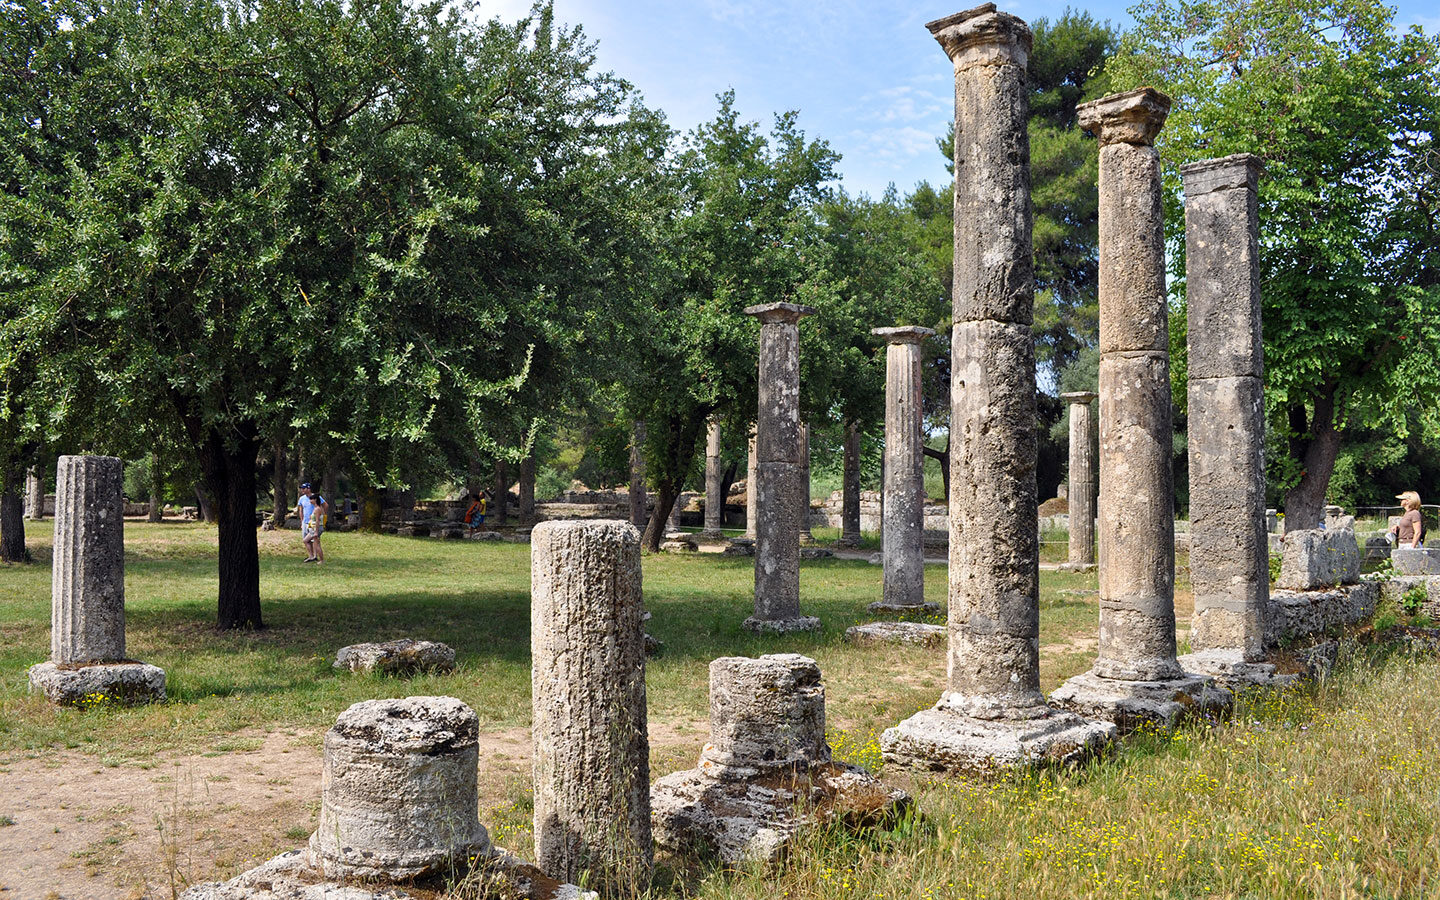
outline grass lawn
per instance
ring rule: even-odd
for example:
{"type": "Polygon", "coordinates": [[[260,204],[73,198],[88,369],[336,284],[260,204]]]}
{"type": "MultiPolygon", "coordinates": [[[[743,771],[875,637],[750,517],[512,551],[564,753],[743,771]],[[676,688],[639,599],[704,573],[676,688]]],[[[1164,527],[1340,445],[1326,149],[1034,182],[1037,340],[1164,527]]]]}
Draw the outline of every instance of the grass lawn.
{"type": "MultiPolygon", "coordinates": [[[[821,834],[776,873],[712,872],[686,884],[684,892],[703,897],[891,897],[924,900],[985,897],[1440,897],[1440,792],[1432,770],[1440,756],[1436,662],[1408,658],[1359,663],[1317,688],[1258,696],[1228,723],[1133,738],[1119,754],[1077,772],[995,781],[928,781],[885,773],[917,794],[919,814],[894,832],[857,839],[821,834]]],[[[325,567],[305,565],[295,532],[260,533],[265,631],[226,635],[215,631],[214,531],[202,525],[126,523],[128,653],[167,669],[169,703],[135,710],[57,710],[26,694],[25,669],[49,654],[50,522],[29,524],[33,566],[0,568],[0,780],[7,762],[65,747],[114,765],[146,765],[159,754],[241,751],[258,733],[293,730],[311,745],[350,703],[382,696],[446,693],[474,706],[485,731],[521,730],[529,723],[529,546],[346,534],[328,535],[325,567]],[[459,653],[457,673],[408,681],[340,675],[329,664],[343,644],[407,636],[444,641],[459,653]]],[[[690,766],[708,727],[707,665],[715,656],[793,651],[816,657],[825,675],[832,742],[841,758],[876,767],[878,732],[937,699],[945,680],[945,652],[916,648],[852,649],[841,638],[880,594],[880,568],[858,560],[815,560],[802,563],[802,607],[825,623],[819,634],[757,638],[739,627],[751,610],[752,560],[701,554],[646,556],[644,578],[650,630],[665,646],[647,669],[655,776],[690,766]]],[[[1095,576],[1042,572],[1042,680],[1047,690],[1091,665],[1096,635],[1095,576]]],[[[483,797],[492,831],[510,850],[529,852],[525,784],[511,781],[504,796],[483,797]]],[[[1191,606],[1183,565],[1176,599],[1183,645],[1191,606]]],[[[945,603],[944,568],[927,568],[927,598],[945,603]]]]}

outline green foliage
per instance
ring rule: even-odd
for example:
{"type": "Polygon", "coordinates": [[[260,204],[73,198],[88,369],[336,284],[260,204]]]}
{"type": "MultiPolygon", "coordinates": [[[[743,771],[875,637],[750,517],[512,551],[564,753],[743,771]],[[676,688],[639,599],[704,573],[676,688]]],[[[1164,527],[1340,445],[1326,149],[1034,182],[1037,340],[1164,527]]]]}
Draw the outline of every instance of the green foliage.
{"type": "Polygon", "coordinates": [[[1399,607],[1409,616],[1418,615],[1423,605],[1428,601],[1428,590],[1423,584],[1406,592],[1400,599],[1399,607]]]}
{"type": "Polygon", "coordinates": [[[1440,42],[1415,30],[1399,34],[1391,28],[1392,10],[1373,0],[1145,0],[1136,9],[1138,24],[1108,68],[1116,90],[1153,84],[1176,101],[1158,142],[1166,185],[1166,223],[1176,300],[1183,296],[1184,242],[1178,166],[1187,162],[1241,152],[1256,153],[1267,166],[1259,190],[1268,420],[1284,441],[1272,443],[1271,469],[1293,502],[1304,502],[1307,516],[1323,501],[1342,432],[1357,423],[1406,433],[1416,410],[1431,407],[1440,395],[1440,374],[1432,350],[1440,340],[1440,235],[1436,228],[1434,137],[1440,121],[1440,42]]]}

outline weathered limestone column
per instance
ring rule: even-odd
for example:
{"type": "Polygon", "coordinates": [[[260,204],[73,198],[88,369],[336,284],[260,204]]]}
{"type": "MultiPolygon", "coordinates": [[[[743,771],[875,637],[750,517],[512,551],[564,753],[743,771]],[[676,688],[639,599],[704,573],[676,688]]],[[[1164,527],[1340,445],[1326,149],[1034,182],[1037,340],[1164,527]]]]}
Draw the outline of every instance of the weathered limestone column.
{"type": "Polygon", "coordinates": [[[863,541],[860,527],[861,509],[860,458],[860,433],[858,424],[852,421],[845,426],[842,495],[842,532],[836,546],[857,547],[863,541]]]}
{"type": "Polygon", "coordinates": [[[1261,166],[1258,157],[1243,154],[1189,164],[1181,169],[1186,201],[1189,441],[1191,495],[1191,571],[1196,602],[1191,631],[1192,654],[1179,660],[1186,669],[1228,680],[1247,675],[1260,682],[1270,681],[1275,667],[1260,663],[1264,652],[1265,614],[1269,599],[1268,549],[1265,505],[1263,371],[1258,254],[1258,179],[1261,166]]]}
{"type": "Polygon", "coordinates": [[[1024,21],[987,4],[927,25],[953,62],[955,74],[955,218],[952,368],[948,685],[937,707],[916,714],[882,735],[881,747],[887,761],[920,768],[963,770],[1077,759],[1108,738],[1114,728],[1049,709],[1039,688],[1038,539],[1034,338],[1031,329],[1034,285],[1031,234],[1027,64],[1033,36],[1024,21]]]}
{"type": "Polygon", "coordinates": [[[1079,105],[1079,125],[1100,138],[1099,246],[1101,483],[1112,487],[1099,511],[1099,653],[1092,671],[1069,680],[1052,695],[1052,701],[1080,713],[1105,718],[1127,728],[1147,719],[1168,726],[1188,710],[1229,700],[1205,677],[1185,673],[1177,662],[1174,602],[1172,431],[1160,168],[1153,142],[1168,115],[1170,99],[1154,89],[1143,88],[1079,105]]]}
{"type": "Polygon", "coordinates": [[[649,881],[652,865],[640,537],[633,525],[618,521],[555,521],[541,523],[532,530],[532,663],[534,830],[538,866],[551,876],[576,883],[588,871],[592,882],[642,893],[649,881]]]}
{"type": "Polygon", "coordinates": [[[758,482],[758,457],[756,432],[752,429],[750,433],[748,442],[746,496],[746,527],[744,537],[752,541],[756,539],[758,514],[757,490],[758,482]]]}
{"type": "Polygon", "coordinates": [[[645,424],[643,420],[636,420],[633,425],[630,452],[630,482],[628,494],[631,524],[638,529],[644,529],[647,521],[647,501],[645,481],[646,475],[643,447],[646,439],[645,424]]]}
{"type": "Polygon", "coordinates": [[[803,501],[806,491],[800,481],[808,467],[801,458],[803,438],[799,416],[799,319],[815,310],[785,301],[748,307],[745,312],[761,320],[758,384],[759,390],[756,448],[756,517],[755,614],[743,623],[751,630],[781,632],[819,629],[819,619],[801,615],[799,600],[799,549],[803,501]]]}
{"type": "Polygon", "coordinates": [[[710,663],[710,741],[703,747],[697,769],[670,774],[658,780],[652,791],[656,844],[679,851],[700,851],[716,855],[723,863],[770,862],[780,858],[798,827],[822,815],[827,822],[858,826],[885,820],[904,810],[910,800],[903,791],[891,789],[857,766],[834,762],[825,735],[825,695],[820,669],[814,660],[797,654],[775,654],[757,658],[721,657],[710,663]]]}
{"type": "Polygon", "coordinates": [[[24,517],[33,520],[41,520],[44,516],[44,494],[43,485],[37,469],[32,467],[27,472],[26,479],[24,517]]]}
{"type": "Polygon", "coordinates": [[[319,821],[309,846],[326,877],[398,881],[463,866],[470,856],[486,856],[492,852],[488,833],[478,820],[477,779],[478,753],[478,719],[471,707],[452,697],[413,697],[358,702],[343,712],[325,736],[319,821]]]}
{"type": "Polygon", "coordinates": [[[1081,572],[1092,571],[1095,567],[1095,466],[1092,403],[1099,395],[1091,392],[1071,392],[1061,394],[1061,398],[1069,401],[1069,461],[1068,470],[1069,542],[1067,562],[1061,566],[1062,570],[1081,572]]]}
{"type": "Polygon", "coordinates": [[[924,602],[924,517],[923,448],[921,390],[922,340],[935,334],[933,329],[916,326],[874,328],[871,333],[887,339],[885,410],[884,487],[882,542],[884,572],[882,601],[870,605],[871,612],[939,611],[938,605],[924,602]]]}
{"type": "Polygon", "coordinates": [[[704,515],[703,532],[706,536],[719,537],[722,533],[725,498],[722,493],[723,470],[721,425],[718,419],[712,419],[708,424],[705,473],[706,499],[704,515]]]}
{"type": "Polygon", "coordinates": [[[811,544],[814,540],[810,525],[811,495],[810,429],[807,422],[802,422],[800,426],[801,443],[800,452],[802,471],[799,477],[799,482],[802,493],[800,509],[800,543],[811,544]]]}
{"type": "Polygon", "coordinates": [[[123,461],[117,458],[98,456],[61,456],[58,462],[52,578],[52,660],[30,669],[31,688],[43,691],[54,703],[81,703],[89,693],[103,702],[135,703],[164,698],[164,672],[156,667],[126,661],[124,588],[123,501],[123,461]]]}

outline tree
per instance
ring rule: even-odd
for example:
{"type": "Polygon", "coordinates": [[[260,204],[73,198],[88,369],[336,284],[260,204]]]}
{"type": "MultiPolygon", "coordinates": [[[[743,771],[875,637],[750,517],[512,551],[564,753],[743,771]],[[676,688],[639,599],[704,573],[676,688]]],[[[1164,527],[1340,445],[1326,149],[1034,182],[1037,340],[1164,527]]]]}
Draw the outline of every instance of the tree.
{"type": "Polygon", "coordinates": [[[1267,167],[1260,186],[1260,248],[1268,420],[1285,452],[1270,460],[1270,477],[1280,485],[1289,522],[1318,522],[1346,430],[1353,423],[1407,433],[1415,411],[1440,399],[1440,373],[1434,363],[1434,348],[1440,340],[1440,235],[1436,223],[1435,135],[1440,124],[1440,42],[1416,29],[1400,35],[1392,29],[1392,10],[1373,0],[1146,0],[1138,9],[1138,25],[1109,69],[1117,90],[1148,83],[1168,92],[1175,102],[1159,143],[1167,194],[1166,228],[1173,269],[1177,328],[1183,328],[1184,241],[1178,165],[1244,151],[1258,155],[1267,167]]]}
{"type": "Polygon", "coordinates": [[[562,276],[588,248],[578,216],[618,201],[605,191],[608,152],[629,129],[627,84],[593,70],[593,51],[578,30],[557,27],[546,4],[517,24],[472,24],[472,8],[391,0],[271,2],[145,0],[108,8],[37,3],[29,12],[59,30],[115,34],[119,51],[105,56],[93,91],[58,96],[68,120],[108,123],[82,158],[6,227],[40,233],[22,256],[33,257],[32,306],[63,303],[63,326],[102,377],[111,419],[138,422],[158,403],[174,411],[217,505],[220,545],[218,619],[221,628],[262,626],[255,527],[257,451],[289,431],[348,450],[353,475],[364,484],[382,484],[438,434],[464,433],[461,444],[482,445],[527,371],[533,344],[516,320],[533,323],[573,299],[562,276]]]}

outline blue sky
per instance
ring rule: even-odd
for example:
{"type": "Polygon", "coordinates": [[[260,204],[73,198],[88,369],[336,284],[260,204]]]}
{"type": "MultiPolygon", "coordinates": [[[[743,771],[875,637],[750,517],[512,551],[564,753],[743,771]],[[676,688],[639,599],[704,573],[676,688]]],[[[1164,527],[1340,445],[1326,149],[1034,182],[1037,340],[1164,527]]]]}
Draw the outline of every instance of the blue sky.
{"type": "MultiPolygon", "coordinates": [[[[799,109],[801,126],[809,136],[824,138],[843,156],[839,168],[847,191],[879,195],[891,181],[904,193],[920,181],[945,182],[948,178],[934,141],[952,116],[952,77],[950,64],[923,24],[976,4],[967,0],[951,7],[893,0],[832,0],[822,3],[793,0],[554,0],[558,20],[581,25],[597,45],[600,64],[635,83],[651,106],[663,109],[673,127],[685,131],[714,116],[716,94],[733,87],[741,114],[768,125],[776,111],[799,109]]],[[[1064,0],[1000,0],[998,6],[1028,20],[1057,17],[1068,4],[1128,27],[1127,0],[1067,4],[1064,0]]],[[[1440,13],[1430,0],[1404,0],[1397,5],[1396,25],[1420,24],[1430,35],[1440,29],[1440,13]]],[[[529,9],[529,0],[480,0],[483,14],[513,21],[529,9]]]]}

